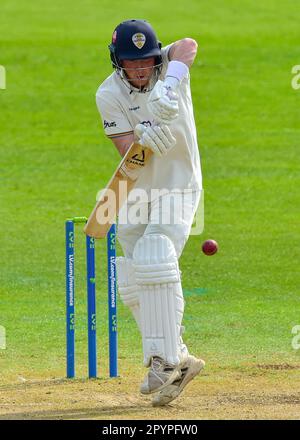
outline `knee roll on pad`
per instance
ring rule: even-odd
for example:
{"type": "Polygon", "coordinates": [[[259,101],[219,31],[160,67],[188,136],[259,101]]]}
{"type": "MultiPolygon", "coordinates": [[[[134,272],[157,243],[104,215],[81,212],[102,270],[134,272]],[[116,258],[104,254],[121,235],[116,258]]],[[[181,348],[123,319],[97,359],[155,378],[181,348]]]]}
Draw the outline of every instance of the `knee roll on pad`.
{"type": "Polygon", "coordinates": [[[137,284],[141,285],[173,283],[180,282],[180,273],[178,265],[178,261],[174,245],[166,235],[152,234],[144,236],[138,240],[134,249],[133,257],[134,265],[136,272],[136,280],[137,284]]]}

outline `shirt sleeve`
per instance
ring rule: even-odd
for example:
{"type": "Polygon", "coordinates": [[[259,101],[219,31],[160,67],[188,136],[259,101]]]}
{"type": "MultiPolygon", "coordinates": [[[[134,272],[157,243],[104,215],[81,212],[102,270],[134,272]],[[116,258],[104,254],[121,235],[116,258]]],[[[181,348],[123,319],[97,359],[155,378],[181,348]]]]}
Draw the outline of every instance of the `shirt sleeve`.
{"type": "Polygon", "coordinates": [[[125,136],[133,133],[133,128],[128,120],[126,115],[123,111],[121,105],[105,93],[97,93],[96,97],[96,101],[97,107],[101,117],[105,133],[110,139],[125,136]]]}
{"type": "Polygon", "coordinates": [[[173,43],[170,44],[166,46],[162,47],[161,52],[163,67],[162,65],[162,70],[160,79],[164,79],[167,69],[169,61],[169,51],[173,43]]]}
{"type": "Polygon", "coordinates": [[[169,63],[169,59],[168,54],[169,56],[169,51],[171,47],[174,44],[172,43],[166,46],[162,47],[161,51],[162,61],[163,59],[163,64],[167,64],[169,63]]]}

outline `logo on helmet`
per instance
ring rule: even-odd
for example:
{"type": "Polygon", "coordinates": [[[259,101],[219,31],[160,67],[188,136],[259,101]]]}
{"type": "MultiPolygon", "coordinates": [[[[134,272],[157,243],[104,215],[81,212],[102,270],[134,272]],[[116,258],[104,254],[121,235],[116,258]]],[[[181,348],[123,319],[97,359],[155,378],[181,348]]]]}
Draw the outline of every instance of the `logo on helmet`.
{"type": "Polygon", "coordinates": [[[117,31],[115,30],[112,36],[112,43],[115,44],[117,39],[117,31]]]}
{"type": "Polygon", "coordinates": [[[146,41],[146,36],[142,33],[137,33],[132,36],[132,40],[134,44],[138,49],[142,49],[146,41]]]}

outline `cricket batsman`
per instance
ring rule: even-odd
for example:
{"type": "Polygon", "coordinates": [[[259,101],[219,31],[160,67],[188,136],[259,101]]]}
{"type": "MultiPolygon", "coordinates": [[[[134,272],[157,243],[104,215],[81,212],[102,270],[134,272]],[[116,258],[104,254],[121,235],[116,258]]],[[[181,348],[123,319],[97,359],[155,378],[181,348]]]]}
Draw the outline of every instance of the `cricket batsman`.
{"type": "Polygon", "coordinates": [[[123,157],[134,141],[152,150],[153,154],[138,177],[134,190],[143,190],[148,196],[147,201],[132,200],[129,194],[126,204],[119,212],[118,239],[125,256],[117,258],[118,287],[121,299],[131,310],[141,332],[145,367],[149,368],[140,388],[141,393],[154,395],[152,402],[154,406],[166,405],[178,396],[189,382],[196,376],[205,365],[204,361],[191,355],[183,341],[183,325],[184,302],[178,261],[189,236],[194,216],[201,196],[202,178],[191,94],[189,69],[197,54],[197,44],[192,38],[185,38],[162,48],[150,23],[144,20],[128,20],[119,24],[114,31],[109,49],[114,72],[100,85],[96,95],[97,106],[103,122],[105,132],[123,157]],[[143,222],[130,221],[127,209],[135,205],[143,212],[143,222]],[[169,216],[168,221],[164,221],[167,207],[169,216]]]}

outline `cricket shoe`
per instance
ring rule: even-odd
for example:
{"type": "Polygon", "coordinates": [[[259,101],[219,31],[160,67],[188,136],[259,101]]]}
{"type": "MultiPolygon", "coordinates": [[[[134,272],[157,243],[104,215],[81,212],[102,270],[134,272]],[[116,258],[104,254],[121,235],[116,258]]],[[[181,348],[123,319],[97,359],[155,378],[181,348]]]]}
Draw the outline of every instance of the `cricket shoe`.
{"type": "Polygon", "coordinates": [[[181,368],[181,377],[175,380],[169,385],[165,387],[156,395],[154,397],[152,401],[152,406],[163,406],[169,403],[179,396],[179,395],[190,381],[203,369],[205,365],[204,361],[193,356],[189,355],[187,360],[185,364],[181,368]]]}
{"type": "Polygon", "coordinates": [[[140,392],[143,394],[149,394],[160,391],[181,377],[181,371],[179,366],[175,366],[168,363],[160,357],[152,357],[151,365],[149,371],[140,387],[140,392]]]}

